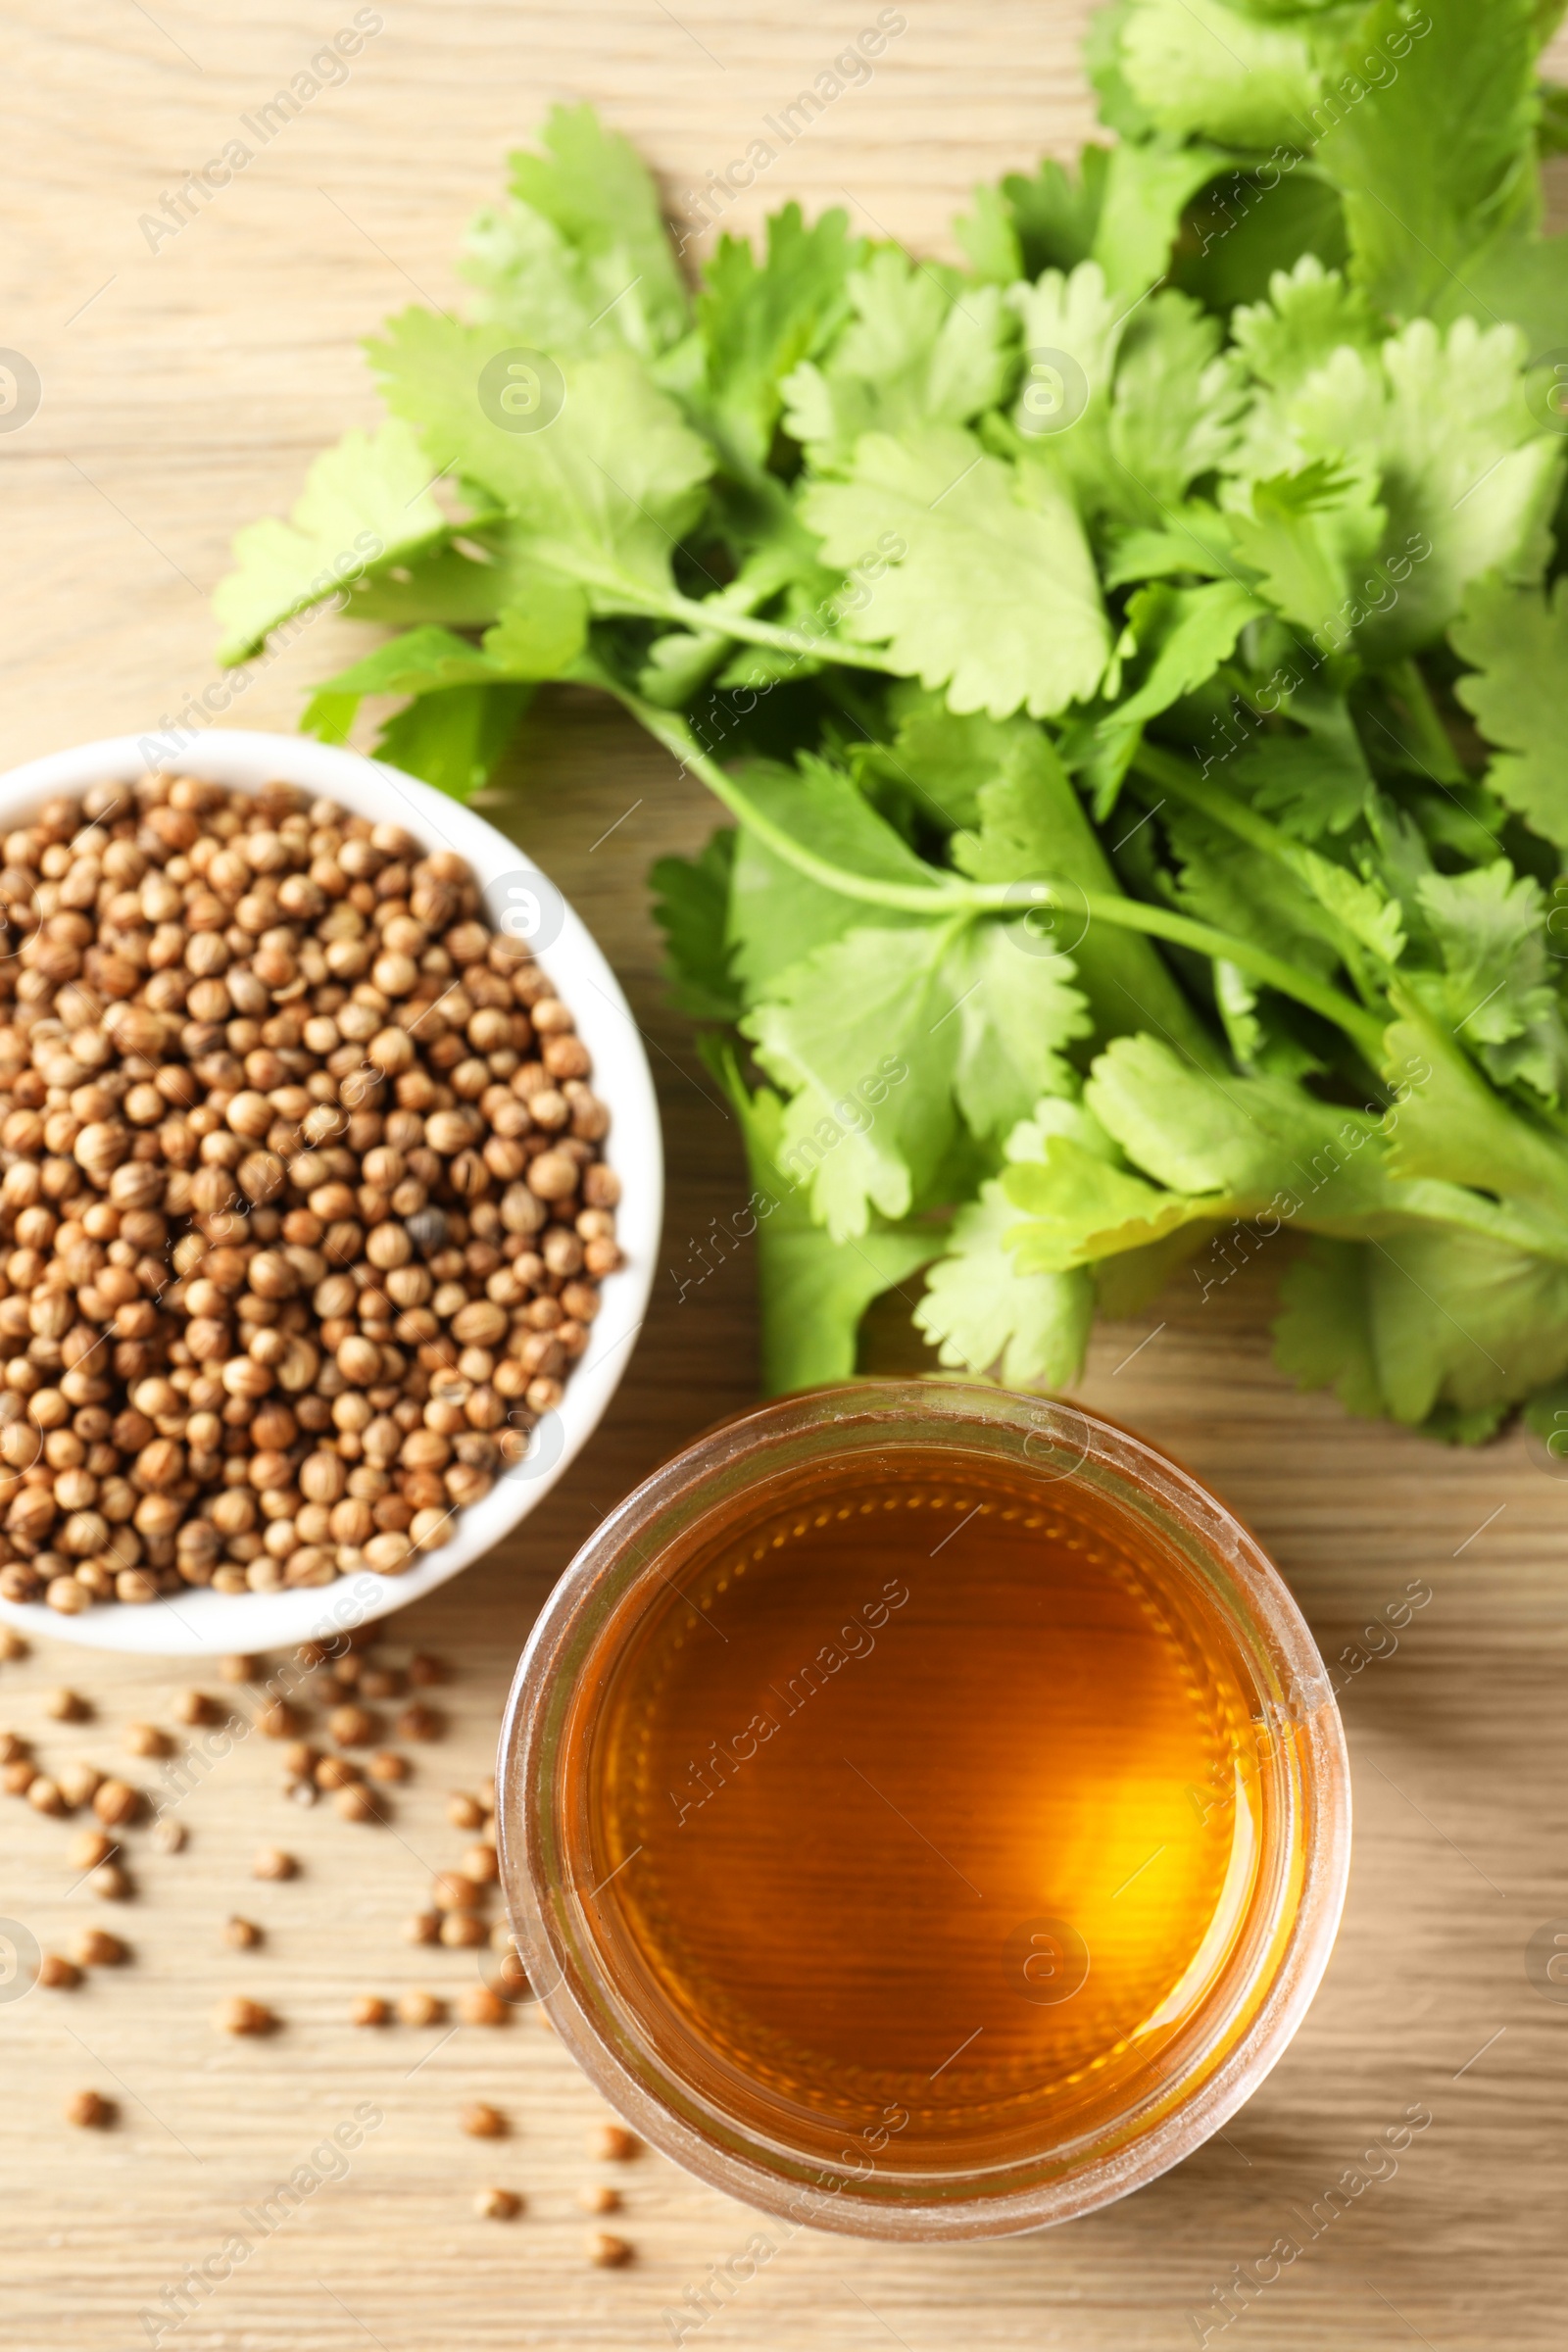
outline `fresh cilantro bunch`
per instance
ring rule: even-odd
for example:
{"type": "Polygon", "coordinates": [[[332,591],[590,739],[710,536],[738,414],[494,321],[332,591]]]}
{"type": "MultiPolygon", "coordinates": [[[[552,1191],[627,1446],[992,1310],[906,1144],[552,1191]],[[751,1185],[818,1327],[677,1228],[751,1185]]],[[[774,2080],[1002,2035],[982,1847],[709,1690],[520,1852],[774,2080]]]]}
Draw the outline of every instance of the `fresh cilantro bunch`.
{"type": "Polygon", "coordinates": [[[1176,1278],[1208,1290],[1289,1228],[1277,1352],[1297,1380],[1446,1439],[1483,1439],[1520,1402],[1547,1424],[1568,1398],[1568,598],[1562,585],[1568,241],[1543,235],[1542,166],[1564,115],[1536,69],[1561,1],[1115,0],[1095,24],[1090,61],[1113,143],[977,192],[957,270],[783,208],[760,250],[725,236],[689,292],[639,161],[585,109],[558,113],[468,239],[473,322],[411,309],[369,346],[391,420],[319,459],[291,520],[247,529],[217,600],[231,662],[349,576],[348,610],[397,632],[316,693],[305,723],[342,740],[366,696],[404,697],[376,748],[460,797],[489,778],[535,685],[565,678],[612,694],[712,789],[731,820],[699,859],[655,868],[675,983],[745,1130],[754,1189],[734,1230],[757,1233],[769,1387],[848,1376],[869,1302],[901,1288],[941,1368],[1026,1386],[1072,1379],[1095,1312],[1129,1312],[1176,1278]]]}

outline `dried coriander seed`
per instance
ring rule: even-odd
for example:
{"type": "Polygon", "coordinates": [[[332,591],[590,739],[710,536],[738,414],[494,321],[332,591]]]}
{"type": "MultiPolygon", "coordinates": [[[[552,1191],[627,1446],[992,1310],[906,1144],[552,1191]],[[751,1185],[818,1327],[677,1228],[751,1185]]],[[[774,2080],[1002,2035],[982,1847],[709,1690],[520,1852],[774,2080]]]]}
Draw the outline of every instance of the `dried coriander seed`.
{"type": "Polygon", "coordinates": [[[88,1700],[74,1690],[62,1688],[53,1690],[45,1693],[43,1704],[45,1714],[53,1720],[64,1722],[75,1722],[88,1719],[92,1711],[88,1700]]]}
{"type": "Polygon", "coordinates": [[[441,1918],[438,1933],[440,1943],[451,1948],[467,1948],[482,1945],[488,1939],[484,1922],[470,1913],[453,1912],[441,1918]]]}
{"type": "Polygon", "coordinates": [[[372,1995],[359,1995],[352,2004],[350,2014],[351,2023],[358,2027],[374,2028],[384,2026],[390,2021],[391,2011],[388,2003],[383,1997],[372,1995]]]}
{"type": "Polygon", "coordinates": [[[441,2022],[445,2015],[445,2003],[435,1995],[423,1989],[412,1989],[399,1996],[396,2005],[396,2012],[399,2022],[410,2027],[424,2028],[441,2022]]]}
{"type": "Polygon", "coordinates": [[[132,1885],[125,1871],[115,1862],[107,1862],[91,1870],[85,1884],[95,1895],[104,1900],[125,1900],[132,1894],[132,1885]]]}
{"type": "Polygon", "coordinates": [[[259,1925],[239,1915],[231,1915],[224,1923],[220,1933],[223,1943],[231,1948],[240,1949],[253,1948],[263,1940],[264,1932],[259,1925]]]}
{"type": "Polygon", "coordinates": [[[80,1969],[71,1961],[58,1953],[46,1952],[41,1956],[35,1981],[41,1986],[48,1988],[74,1988],[80,1983],[80,1969]]]}
{"type": "Polygon", "coordinates": [[[91,1800],[93,1810],[107,1828],[124,1827],[135,1819],[141,1808],[141,1792],[122,1780],[111,1778],[101,1784],[91,1800]]]}
{"type": "Polygon", "coordinates": [[[506,2135],[508,2129],[507,2121],[500,2111],[487,2103],[475,2102],[463,2107],[460,2117],[460,2129],[469,2136],[492,2138],[506,2135]]]}
{"type": "Polygon", "coordinates": [[[481,2219],[514,2219],[521,2209],[522,2200],[516,2193],[500,2187],[489,2187],[476,2192],[473,2202],[474,2211],[481,2219]]]}
{"type": "Polygon", "coordinates": [[[622,2201],[619,2190],[606,2184],[588,2184],[576,2191],[576,2201],[581,2210],[594,2215],[604,2215],[619,2210],[622,2201]]]}
{"type": "Polygon", "coordinates": [[[155,1822],[150,1833],[150,1841],[156,1850],[162,1854],[171,1855],[181,1851],[186,1841],[186,1833],[182,1825],[166,1815],[155,1822]]]}
{"type": "Polygon", "coordinates": [[[275,1846],[264,1846],[257,1851],[252,1864],[252,1878],[265,1881],[284,1881],[292,1878],[297,1874],[299,1866],[295,1857],[286,1851],[275,1846]]]}
{"type": "Polygon", "coordinates": [[[407,1759],[392,1750],[378,1750],[368,1759],[367,1768],[369,1777],[379,1783],[392,1784],[401,1782],[409,1778],[412,1769],[407,1759]]]}
{"type": "Polygon", "coordinates": [[[74,1961],[83,1968],[121,1965],[128,1958],[128,1947],[118,1937],[104,1930],[88,1929],[77,1937],[74,1952],[74,1961]]]}
{"type": "Polygon", "coordinates": [[[628,2240],[608,2231],[598,2230],[589,2232],[584,2241],[589,2260],[597,2267],[623,2267],[632,2259],[633,2249],[628,2240]]]}
{"type": "Polygon", "coordinates": [[[434,1943],[440,1936],[442,1925],[441,1915],[432,1910],[413,1915],[404,1921],[401,1932],[404,1940],[416,1944],[434,1943]]]}
{"type": "Polygon", "coordinates": [[[277,2024],[274,2015],[266,2005],[244,1996],[234,1995],[220,2002],[213,2014],[213,2021],[220,2031],[235,2035],[259,2035],[269,2032],[277,2024]]]}
{"type": "Polygon", "coordinates": [[[91,1802],[105,1776],[95,1767],[85,1762],[72,1762],[61,1767],[55,1778],[67,1810],[75,1810],[91,1802]]]}
{"type": "Polygon", "coordinates": [[[128,1752],[142,1758],[159,1758],[167,1756],[172,1750],[172,1742],[166,1734],[153,1725],[143,1722],[133,1722],[126,1725],[123,1736],[123,1744],[128,1752]]]}
{"type": "Polygon", "coordinates": [[[177,1693],[172,1703],[172,1711],[177,1721],[191,1728],[210,1725],[221,1720],[223,1712],[219,1702],[199,1690],[189,1689],[177,1693]]]}
{"type": "Polygon", "coordinates": [[[418,1741],[431,1741],[441,1737],[445,1728],[444,1719],[437,1711],[421,1704],[416,1704],[402,1711],[397,1719],[396,1730],[399,1738],[418,1741]]]}
{"type": "Polygon", "coordinates": [[[116,2110],[113,2103],[92,2088],[74,2092],[68,2100],[64,2110],[66,2121],[74,2127],[84,2129],[100,2129],[108,2127],[115,2120],[116,2110]]]}
{"type": "Polygon", "coordinates": [[[623,2162],[635,2158],[641,2151],[641,2143],[632,2132],[619,2125],[606,2124],[594,2128],[588,2134],[587,2145],[589,2154],[601,2160],[623,2162]]]}
{"type": "Polygon", "coordinates": [[[478,1985],[466,1989],[458,1999],[458,2014],[463,2024],[498,2028],[508,2023],[511,2015],[510,2004],[488,1985],[478,1985]]]}

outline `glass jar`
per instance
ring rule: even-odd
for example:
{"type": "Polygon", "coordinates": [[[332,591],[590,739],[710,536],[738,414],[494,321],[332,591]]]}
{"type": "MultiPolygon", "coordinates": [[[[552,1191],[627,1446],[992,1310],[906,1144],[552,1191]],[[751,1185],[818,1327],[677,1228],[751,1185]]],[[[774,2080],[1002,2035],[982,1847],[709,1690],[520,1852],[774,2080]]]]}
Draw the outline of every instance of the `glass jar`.
{"type": "MultiPolygon", "coordinates": [[[[1323,1665],[1287,1587],[1250,1535],[1200,1484],[1142,1440],[1070,1405],[959,1384],[875,1382],[789,1396],[720,1425],[657,1471],[600,1525],[553,1592],[520,1661],[504,1731],[499,1782],[502,1875],[524,1967],[562,2038],[605,2096],[651,2141],[709,2183],[790,2222],[897,2240],[965,2238],[1031,2230],[1090,2211],[1155,2178],[1218,2130],[1258,2084],[1292,2039],[1325,1968],[1343,1902],[1349,1849],[1348,1775],[1342,1727],[1323,1665]],[[620,1825],[630,1752],[610,1744],[643,1683],[703,1626],[729,1646],[713,1607],[752,1559],[757,1580],[790,1574],[788,1543],[835,1520],[855,1561],[897,1533],[941,1530],[907,1617],[876,1638],[907,1645],[879,1670],[889,1680],[941,1644],[935,1610],[949,1610],[956,1674],[986,1660],[985,1640],[954,1605],[983,1592],[986,1561],[1005,1555],[1045,1592],[1063,1562],[1106,1595],[1106,1642],[1156,1626],[1176,1683],[1222,1663],[1232,1732],[1223,1772],[1185,1791],[1216,1851],[1214,1919],[1177,1986],[1075,2071],[1033,2064],[1027,2039],[1044,2013],[1007,2010],[986,1975],[993,2050],[1014,2057],[912,2094],[903,2075],[858,2070],[853,2047],[818,2094],[778,2055],[785,2045],[729,2000],[724,1983],[689,1999],[650,1963],[644,1929],[682,1848],[666,1823],[659,1853],[620,1825]],[[981,1537],[953,1541],[985,1513],[981,1537]]],[[[963,1950],[990,1954],[1023,2002],[1105,2001],[1079,1991],[1104,1942],[1116,1889],[1103,1888],[1087,1940],[1071,1924],[975,1912],[963,1950]]],[[[691,1780],[722,1802],[734,1877],[755,1847],[734,1839],[760,1789],[762,1717],[750,1743],[708,1741],[724,1765],[691,1780]]],[[[781,1907],[777,1872],[756,1890],[784,1959],[814,1952],[808,1869],[781,1907]]],[[[1038,1648],[1044,1708],[1053,1642],[1087,1638],[1079,1621],[993,1639],[993,1663],[1015,1689],[1038,1648]]],[[[887,1805],[885,1839],[911,1834],[971,1885],[943,1847],[847,1754],[842,1761],[887,1805]]],[[[889,1859],[869,1833],[865,1876],[937,1867],[910,1845],[889,1859]]],[[[957,1709],[956,1758],[985,1738],[984,1705],[957,1709]]],[[[789,1988],[796,2018],[809,2011],[817,1958],[789,1988]]],[[[803,1850],[826,1838],[829,1810],[800,1824],[803,1850]]],[[[947,1762],[929,1747],[918,1763],[927,1796],[947,1762]]],[[[744,1927],[747,1904],[727,1879],[723,1901],[744,1927]]],[[[865,1984],[839,1987],[852,2008],[865,1984]]],[[[677,1824],[691,1805],[671,1790],[677,1824]]]]}

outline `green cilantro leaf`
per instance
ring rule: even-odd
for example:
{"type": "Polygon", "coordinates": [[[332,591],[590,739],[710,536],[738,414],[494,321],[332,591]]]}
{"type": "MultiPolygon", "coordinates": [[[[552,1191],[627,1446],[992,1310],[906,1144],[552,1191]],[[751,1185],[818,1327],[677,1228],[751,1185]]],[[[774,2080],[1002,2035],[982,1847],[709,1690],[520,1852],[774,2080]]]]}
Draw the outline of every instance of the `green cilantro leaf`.
{"type": "Polygon", "coordinates": [[[864,246],[849,237],[846,214],[832,210],[807,229],[799,206],[792,203],[768,220],[765,255],[759,261],[746,240],[723,236],[708,264],[697,305],[698,325],[707,361],[702,404],[725,449],[754,470],[763,466],[781,411],[784,378],[827,343],[847,312],[855,280],[850,274],[864,246]]]}
{"type": "Polygon", "coordinates": [[[845,615],[845,632],[863,643],[883,645],[897,669],[947,689],[952,709],[1003,717],[1022,707],[1038,717],[1089,697],[1099,683],[1110,652],[1109,628],[1082,526],[1067,495],[1037,468],[1020,469],[987,454],[961,429],[926,426],[893,437],[870,433],[858,445],[850,481],[816,483],[805,494],[804,518],[822,538],[826,559],[848,569],[890,541],[903,547],[862,606],[845,615]]]}
{"type": "Polygon", "coordinates": [[[848,292],[854,315],[820,364],[807,359],[784,382],[788,431],[806,447],[817,471],[848,469],[862,434],[897,433],[923,423],[963,425],[998,402],[1012,369],[1010,322],[995,286],[956,288],[946,275],[894,250],[881,249],[848,278],[848,292]]]}
{"type": "Polygon", "coordinates": [[[271,517],[244,527],[233,542],[237,566],[214,592],[214,610],[224,631],[218,659],[228,666],[251,659],[279,624],[342,592],[356,578],[409,562],[448,536],[452,527],[432,495],[431,468],[416,435],[402,422],[389,423],[373,436],[355,430],[314,463],[288,523],[271,517]]]}
{"type": "Polygon", "coordinates": [[[695,860],[669,855],[656,861],[650,871],[655,918],[665,935],[667,955],[666,967],[675,1003],[693,1018],[735,1022],[745,1007],[730,969],[731,949],[725,933],[736,842],[734,829],[715,830],[695,860]]]}
{"type": "Polygon", "coordinates": [[[1119,67],[1136,103],[1160,129],[1178,139],[1196,135],[1237,148],[1270,150],[1280,145],[1303,147],[1312,144],[1311,120],[1321,83],[1309,41],[1295,25],[1263,24],[1214,0],[1141,0],[1123,18],[1118,48],[1119,67]]]}
{"type": "Polygon", "coordinates": [[[675,341],[689,324],[686,293],[662,220],[654,181],[627,140],[604,127],[589,106],[554,109],[541,135],[546,154],[515,153],[512,159],[512,205],[480,214],[470,232],[465,274],[484,292],[481,316],[528,337],[530,345],[558,358],[619,341],[642,353],[655,354],[675,341]]]}
{"type": "Polygon", "coordinates": [[[856,1333],[872,1299],[908,1280],[939,1247],[936,1235],[890,1230],[878,1223],[851,1241],[836,1241],[812,1221],[800,1192],[780,1176],[784,1107],[767,1087],[748,1094],[731,1052],[721,1048],[708,1056],[740,1118],[754,1189],[745,1210],[733,1222],[756,1236],[760,1280],[762,1386],[768,1396],[849,1380],[856,1369],[856,1333]]]}
{"type": "Polygon", "coordinates": [[[1491,789],[1546,840],[1568,851],[1568,585],[1559,580],[1550,591],[1514,586],[1495,576],[1473,582],[1463,612],[1449,632],[1454,650],[1475,668],[1458,679],[1454,690],[1495,751],[1486,779],[1491,789]]]}
{"type": "Polygon", "coordinates": [[[389,322],[386,339],[368,346],[394,411],[420,426],[431,461],[480,482],[527,529],[527,557],[538,572],[582,586],[598,613],[660,609],[669,604],[673,549],[698,515],[712,459],[630,352],[608,352],[574,362],[564,373],[564,397],[558,416],[539,430],[510,431],[481,404],[481,375],[498,349],[495,327],[466,328],[436,314],[412,309],[389,322]]]}

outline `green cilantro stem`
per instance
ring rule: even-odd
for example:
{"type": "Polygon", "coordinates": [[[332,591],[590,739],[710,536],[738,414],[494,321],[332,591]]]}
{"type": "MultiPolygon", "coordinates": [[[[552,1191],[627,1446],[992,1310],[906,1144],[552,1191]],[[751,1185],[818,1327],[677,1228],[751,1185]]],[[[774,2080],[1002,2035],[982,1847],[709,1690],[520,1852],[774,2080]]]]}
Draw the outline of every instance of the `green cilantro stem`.
{"type": "Polygon", "coordinates": [[[899,675],[885,657],[847,649],[842,640],[826,633],[817,637],[749,615],[732,607],[707,604],[672,593],[656,601],[661,616],[678,620],[702,634],[721,633],[767,649],[794,653],[802,659],[827,660],[848,667],[899,675]]]}
{"type": "Polygon", "coordinates": [[[933,885],[903,884],[851,872],[818,856],[756,807],[741,785],[705,752],[679,714],[657,708],[617,685],[613,690],[626,709],[690,770],[701,778],[735,817],[798,870],[840,895],[931,917],[956,913],[1019,915],[1033,906],[1086,909],[1090,919],[1170,941],[1205,956],[1224,958],[1340,1027],[1375,1070],[1381,1063],[1386,1021],[1360,1007],[1336,989],[1251,944],[1159,906],[1104,893],[1064,892],[1050,882],[980,885],[948,882],[932,868],[933,885]]]}
{"type": "Polygon", "coordinates": [[[1386,673],[1388,685],[1404,708],[1430,769],[1432,780],[1441,784],[1461,785],[1473,781],[1460,761],[1417,662],[1411,656],[1386,673]]]}

